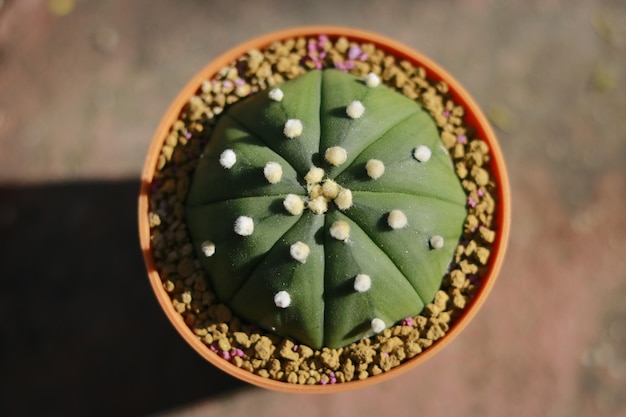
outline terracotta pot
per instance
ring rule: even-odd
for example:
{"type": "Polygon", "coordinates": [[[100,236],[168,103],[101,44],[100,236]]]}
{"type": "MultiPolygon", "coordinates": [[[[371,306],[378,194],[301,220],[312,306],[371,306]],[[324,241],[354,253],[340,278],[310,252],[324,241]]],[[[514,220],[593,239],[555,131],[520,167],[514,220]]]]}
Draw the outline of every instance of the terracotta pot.
{"type": "Polygon", "coordinates": [[[330,393],[360,388],[379,383],[409,371],[431,358],[456,338],[474,317],[488,296],[496,280],[502,264],[510,230],[510,199],[508,178],[499,144],[484,114],[463,87],[441,67],[425,56],[395,41],[379,35],[359,30],[329,26],[312,26],[279,31],[265,35],[239,45],[214,60],[192,78],[173,101],[158,126],[147,155],[142,176],[142,184],[139,199],[139,226],[140,242],[151,285],[163,310],[180,335],[205,359],[222,370],[242,380],[255,385],[279,391],[305,393],[330,393]],[[376,376],[344,383],[321,385],[297,385],[264,378],[239,368],[220,357],[196,337],[174,308],[169,295],[163,287],[151,249],[150,236],[150,227],[148,218],[150,186],[155,173],[159,153],[172,125],[191,96],[195,94],[203,81],[212,78],[221,68],[237,59],[251,49],[263,49],[274,42],[296,37],[314,36],[324,34],[330,37],[344,36],[350,40],[365,43],[372,43],[386,52],[421,66],[426,70],[427,78],[447,83],[454,100],[466,108],[465,124],[475,128],[476,135],[487,142],[491,150],[490,168],[494,179],[498,185],[495,197],[498,202],[495,215],[496,240],[493,245],[487,273],[482,277],[482,283],[476,295],[465,308],[461,316],[455,321],[446,335],[420,354],[397,367],[376,376]]]}

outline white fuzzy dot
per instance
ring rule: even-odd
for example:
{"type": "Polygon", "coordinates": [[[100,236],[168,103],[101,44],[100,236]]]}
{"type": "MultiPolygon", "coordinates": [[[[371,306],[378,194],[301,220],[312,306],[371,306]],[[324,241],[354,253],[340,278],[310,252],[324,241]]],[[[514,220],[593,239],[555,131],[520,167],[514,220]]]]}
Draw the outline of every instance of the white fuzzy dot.
{"type": "Polygon", "coordinates": [[[280,182],[283,173],[282,168],[280,164],[276,162],[268,162],[265,166],[263,171],[265,177],[269,183],[274,184],[280,182]]]}
{"type": "Polygon", "coordinates": [[[429,242],[431,248],[434,249],[439,249],[443,248],[444,244],[444,238],[439,235],[435,235],[430,237],[429,242]]]}
{"type": "Polygon", "coordinates": [[[354,289],[358,292],[362,293],[368,291],[371,287],[371,278],[369,275],[363,274],[359,274],[355,277],[354,284],[354,289]]]}
{"type": "Polygon", "coordinates": [[[310,169],[307,173],[304,178],[308,185],[309,184],[316,184],[322,181],[323,178],[325,173],[323,169],[318,167],[313,166],[310,169]]]}
{"type": "Polygon", "coordinates": [[[284,126],[283,134],[288,138],[292,139],[300,136],[303,131],[303,127],[302,122],[298,119],[288,119],[284,126]]]}
{"type": "Polygon", "coordinates": [[[383,162],[377,159],[370,159],[366,164],[365,169],[366,167],[367,174],[370,178],[374,179],[378,179],[384,174],[385,170],[385,166],[383,162]]]}
{"type": "Polygon", "coordinates": [[[371,322],[371,328],[374,333],[379,333],[386,329],[386,325],[383,320],[382,320],[378,318],[374,318],[371,322]]]}
{"type": "Polygon", "coordinates": [[[235,152],[231,149],[225,149],[221,154],[219,160],[220,164],[226,169],[230,169],[236,162],[237,158],[235,152]]]}
{"type": "Polygon", "coordinates": [[[335,166],[338,166],[346,162],[347,158],[347,151],[343,148],[339,146],[334,146],[329,148],[325,152],[325,157],[326,161],[335,166]]]}
{"type": "Polygon", "coordinates": [[[325,198],[329,199],[333,199],[337,197],[339,193],[341,188],[340,187],[335,181],[331,180],[326,180],[322,185],[322,194],[325,198]]]}
{"type": "Polygon", "coordinates": [[[308,206],[309,209],[315,214],[324,214],[328,209],[328,204],[326,199],[322,196],[319,196],[309,201],[308,206]]]}
{"type": "Polygon", "coordinates": [[[311,200],[316,198],[322,196],[322,185],[320,184],[309,184],[311,185],[307,185],[307,189],[309,196],[311,200]]]}
{"type": "Polygon", "coordinates": [[[291,304],[291,298],[290,294],[286,291],[280,291],[275,294],[274,298],[274,302],[277,307],[282,308],[286,308],[290,306],[291,304]]]}
{"type": "Polygon", "coordinates": [[[361,117],[364,113],[365,109],[364,105],[359,101],[357,100],[353,100],[355,101],[350,102],[348,106],[346,108],[346,113],[349,117],[353,119],[357,119],[361,117]]]}
{"type": "Polygon", "coordinates": [[[247,216],[241,216],[236,219],[234,226],[234,230],[238,235],[245,236],[249,236],[253,233],[254,229],[254,223],[253,219],[247,216]]]}
{"type": "Polygon", "coordinates": [[[353,206],[353,202],[352,193],[350,189],[342,188],[339,192],[337,196],[334,200],[335,205],[341,210],[346,210],[353,206]]]}
{"type": "Polygon", "coordinates": [[[282,101],[284,95],[282,90],[279,88],[275,88],[271,90],[270,90],[268,94],[269,98],[274,101],[278,102],[282,101]]]}
{"type": "Polygon", "coordinates": [[[215,251],[215,244],[208,240],[201,243],[201,249],[203,253],[206,257],[210,257],[214,255],[215,251]]]}
{"type": "Polygon", "coordinates": [[[380,78],[375,73],[371,72],[370,73],[366,75],[364,79],[366,86],[372,88],[377,87],[380,83],[380,78]]]}
{"type": "Polygon", "coordinates": [[[350,234],[350,227],[347,222],[342,220],[338,220],[333,223],[330,228],[329,232],[332,237],[338,240],[346,242],[349,238],[350,234]]]}
{"type": "Polygon", "coordinates": [[[292,258],[301,263],[305,263],[310,253],[310,247],[306,244],[302,242],[298,241],[290,246],[290,254],[292,258]]]}
{"type": "Polygon", "coordinates": [[[303,212],[304,208],[304,203],[301,197],[297,195],[293,194],[288,194],[283,201],[283,205],[288,212],[293,215],[299,215],[303,212]]]}
{"type": "Polygon", "coordinates": [[[401,210],[395,209],[389,212],[387,220],[388,225],[393,229],[401,229],[407,226],[408,222],[406,215],[401,210]]]}
{"type": "Polygon", "coordinates": [[[427,146],[421,145],[414,149],[413,155],[416,160],[420,162],[426,162],[430,159],[432,154],[431,150],[427,146]]]}

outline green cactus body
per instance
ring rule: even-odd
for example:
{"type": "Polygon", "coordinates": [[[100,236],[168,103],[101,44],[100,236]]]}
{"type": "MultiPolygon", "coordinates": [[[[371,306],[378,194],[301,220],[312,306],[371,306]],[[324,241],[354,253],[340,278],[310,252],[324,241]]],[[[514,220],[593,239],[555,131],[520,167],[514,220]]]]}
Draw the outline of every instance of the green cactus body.
{"type": "Polygon", "coordinates": [[[329,69],[309,72],[274,89],[265,90],[229,108],[220,118],[196,170],[187,201],[187,224],[198,254],[218,297],[243,319],[316,348],[338,348],[390,326],[404,318],[418,314],[437,292],[458,244],[466,214],[465,194],[454,172],[433,120],[417,103],[377,82],[364,81],[344,72],[329,69]]]}

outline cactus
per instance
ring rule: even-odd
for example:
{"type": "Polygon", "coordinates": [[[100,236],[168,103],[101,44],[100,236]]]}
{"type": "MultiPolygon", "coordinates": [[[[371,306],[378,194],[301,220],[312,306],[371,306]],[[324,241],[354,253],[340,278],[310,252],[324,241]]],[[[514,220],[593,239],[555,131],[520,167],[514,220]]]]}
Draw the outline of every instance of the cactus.
{"type": "Polygon", "coordinates": [[[466,214],[466,198],[432,118],[416,102],[380,83],[379,77],[371,74],[364,79],[333,69],[311,71],[278,86],[260,92],[228,108],[219,119],[195,171],[187,201],[187,225],[200,260],[219,299],[244,320],[315,348],[337,348],[381,331],[407,317],[416,315],[432,300],[441,283],[458,244],[466,214]]]}

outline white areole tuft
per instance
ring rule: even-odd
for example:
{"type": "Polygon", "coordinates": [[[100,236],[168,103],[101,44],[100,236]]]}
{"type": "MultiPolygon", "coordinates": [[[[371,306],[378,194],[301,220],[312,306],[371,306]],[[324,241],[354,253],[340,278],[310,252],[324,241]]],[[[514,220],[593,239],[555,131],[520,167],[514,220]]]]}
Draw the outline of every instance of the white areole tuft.
{"type": "Polygon", "coordinates": [[[365,111],[365,107],[364,106],[360,101],[356,100],[355,100],[351,102],[350,102],[348,106],[346,108],[346,114],[352,119],[358,119],[363,115],[365,111]]]}
{"type": "Polygon", "coordinates": [[[435,236],[430,237],[429,242],[430,247],[433,249],[439,249],[443,248],[444,244],[444,239],[442,236],[438,235],[433,235],[435,236]]]}
{"type": "Polygon", "coordinates": [[[371,287],[371,278],[369,275],[363,274],[359,274],[355,277],[354,284],[354,289],[358,292],[362,293],[368,291],[371,287]]]}
{"type": "Polygon", "coordinates": [[[298,119],[288,119],[284,126],[283,133],[287,138],[292,139],[300,136],[303,131],[303,127],[302,122],[298,119]]]}
{"type": "Polygon", "coordinates": [[[284,96],[283,91],[279,88],[275,88],[271,90],[270,90],[268,94],[269,98],[274,101],[277,102],[281,102],[284,96]]]}
{"type": "Polygon", "coordinates": [[[374,318],[371,322],[371,328],[374,333],[379,333],[386,329],[386,325],[382,319],[378,318],[374,318]]]}
{"type": "Polygon", "coordinates": [[[375,73],[371,72],[364,77],[364,79],[365,85],[370,88],[374,88],[380,85],[380,78],[375,73]]]}
{"type": "Polygon", "coordinates": [[[268,162],[264,167],[263,172],[265,177],[270,184],[277,184],[281,180],[283,173],[282,167],[279,163],[275,162],[268,162]]]}
{"type": "Polygon", "coordinates": [[[342,147],[338,146],[334,146],[329,148],[325,152],[325,157],[326,161],[335,166],[338,166],[346,162],[347,158],[347,151],[342,147]]]}
{"type": "Polygon", "coordinates": [[[347,222],[342,220],[338,220],[333,223],[330,228],[329,232],[332,237],[338,240],[345,242],[349,239],[350,235],[350,226],[347,222]]]}
{"type": "Polygon", "coordinates": [[[236,162],[237,158],[235,152],[231,149],[225,149],[221,154],[219,160],[219,162],[223,168],[228,169],[232,168],[236,162]]]}
{"type": "Polygon", "coordinates": [[[303,213],[304,207],[304,202],[300,196],[293,194],[288,194],[283,201],[283,205],[288,212],[293,215],[299,215],[303,213]]]}
{"type": "Polygon", "coordinates": [[[247,216],[241,216],[236,219],[234,226],[234,230],[238,235],[243,236],[249,236],[253,233],[254,229],[254,223],[253,219],[247,216]]]}
{"type": "Polygon", "coordinates": [[[420,162],[426,162],[430,159],[432,155],[432,151],[427,146],[421,145],[414,149],[413,155],[416,160],[420,162]]]}
{"type": "Polygon", "coordinates": [[[203,253],[206,257],[210,257],[214,255],[215,251],[215,244],[208,240],[201,243],[201,249],[203,253]]]}
{"type": "Polygon", "coordinates": [[[316,184],[322,181],[323,178],[325,173],[323,169],[315,166],[312,166],[307,173],[304,178],[308,185],[316,184]]]}
{"type": "Polygon", "coordinates": [[[326,199],[322,196],[319,196],[309,201],[308,206],[311,211],[315,214],[324,214],[328,209],[328,204],[326,199]]]}
{"type": "Polygon", "coordinates": [[[277,307],[282,308],[286,308],[290,306],[291,304],[291,298],[290,294],[286,291],[280,291],[274,295],[274,302],[277,307]]]}
{"type": "Polygon", "coordinates": [[[378,179],[384,174],[385,170],[385,166],[383,162],[377,159],[371,159],[367,161],[365,166],[367,174],[370,178],[374,179],[378,179]]]}
{"type": "Polygon", "coordinates": [[[335,205],[341,210],[346,210],[353,206],[353,198],[351,190],[346,188],[342,188],[339,192],[337,196],[334,200],[335,205]]]}
{"type": "Polygon", "coordinates": [[[306,244],[300,241],[298,241],[290,246],[290,254],[293,259],[299,262],[304,264],[310,254],[310,247],[306,244]]]}
{"type": "Polygon", "coordinates": [[[390,227],[395,230],[404,228],[408,225],[408,220],[406,216],[403,211],[396,209],[389,211],[387,222],[390,227]]]}

